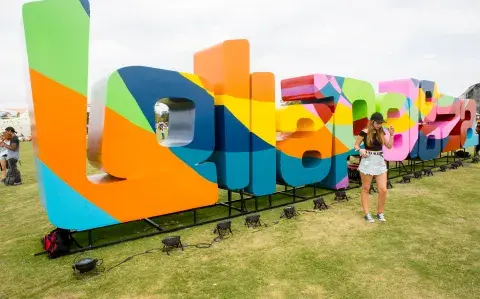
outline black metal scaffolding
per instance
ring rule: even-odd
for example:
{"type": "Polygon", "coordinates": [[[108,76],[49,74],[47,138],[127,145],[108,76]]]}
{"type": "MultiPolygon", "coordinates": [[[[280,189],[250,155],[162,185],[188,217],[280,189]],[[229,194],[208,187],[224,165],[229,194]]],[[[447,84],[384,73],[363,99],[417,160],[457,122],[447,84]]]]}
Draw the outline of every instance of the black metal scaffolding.
{"type": "MultiPolygon", "coordinates": [[[[207,224],[284,206],[306,201],[318,197],[322,197],[332,194],[337,190],[322,189],[318,184],[295,187],[284,185],[277,185],[277,190],[274,194],[258,197],[241,190],[223,190],[226,194],[226,201],[219,202],[213,205],[156,217],[149,218],[81,232],[73,232],[75,239],[85,246],[71,250],[70,254],[108,246],[138,239],[172,232],[200,225],[207,224]]],[[[411,160],[395,162],[394,166],[387,162],[389,180],[421,170],[437,168],[459,160],[464,161],[472,158],[457,158],[454,153],[450,152],[429,161],[411,160]]],[[[347,190],[360,187],[359,175],[357,180],[350,178],[347,190]]],[[[42,252],[35,255],[46,253],[42,252]]]]}

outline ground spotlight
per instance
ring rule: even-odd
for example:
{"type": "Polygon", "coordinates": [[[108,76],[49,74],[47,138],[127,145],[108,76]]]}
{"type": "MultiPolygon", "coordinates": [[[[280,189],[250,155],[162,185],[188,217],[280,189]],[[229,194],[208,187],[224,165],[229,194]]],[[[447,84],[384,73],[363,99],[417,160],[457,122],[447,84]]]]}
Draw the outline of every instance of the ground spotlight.
{"type": "Polygon", "coordinates": [[[402,177],[402,181],[399,183],[410,183],[411,181],[412,176],[410,175],[406,175],[402,177]]]}
{"type": "Polygon", "coordinates": [[[224,221],[217,223],[217,225],[213,233],[218,233],[218,237],[221,238],[229,234],[233,234],[232,230],[231,229],[231,221],[229,220],[225,220],[227,221],[224,221]]]}
{"type": "Polygon", "coordinates": [[[377,191],[377,189],[375,188],[373,184],[370,185],[369,194],[372,194],[372,192],[376,193],[377,191]]]}
{"type": "Polygon", "coordinates": [[[254,215],[250,215],[246,216],[245,221],[245,225],[250,228],[250,227],[254,227],[254,228],[262,225],[260,219],[260,215],[256,214],[252,214],[254,215]]]}
{"type": "Polygon", "coordinates": [[[292,206],[288,206],[283,209],[283,214],[279,217],[281,218],[286,217],[288,219],[295,218],[295,217],[297,214],[295,208],[292,206]]]}
{"type": "Polygon", "coordinates": [[[457,169],[458,168],[458,164],[455,162],[453,163],[451,163],[449,168],[452,169],[457,169]]]}
{"type": "Polygon", "coordinates": [[[163,246],[162,251],[162,252],[166,252],[168,256],[170,251],[176,248],[181,248],[183,252],[184,248],[183,245],[181,242],[180,236],[172,236],[162,239],[163,246]]]}
{"type": "Polygon", "coordinates": [[[422,178],[422,171],[415,171],[414,173],[414,177],[418,179],[421,178],[422,178]]]}
{"type": "Polygon", "coordinates": [[[433,176],[432,168],[426,168],[428,169],[424,169],[424,175],[427,176],[433,176]]]}
{"type": "Polygon", "coordinates": [[[89,258],[85,258],[73,264],[72,267],[74,274],[78,271],[78,273],[83,274],[91,271],[95,269],[99,265],[101,265],[101,259],[100,261],[96,259],[89,258]]]}
{"type": "Polygon", "coordinates": [[[347,200],[347,201],[349,200],[347,195],[346,192],[347,191],[337,191],[335,192],[335,196],[334,200],[347,200]]]}
{"type": "Polygon", "coordinates": [[[447,166],[445,165],[441,165],[439,168],[441,172],[446,172],[447,170],[447,166]]]}
{"type": "Polygon", "coordinates": [[[459,160],[456,162],[459,168],[460,166],[463,167],[464,165],[462,161],[460,160],[459,160]]]}
{"type": "Polygon", "coordinates": [[[471,161],[473,163],[479,163],[480,159],[480,157],[478,156],[474,156],[471,161]]]}
{"type": "Polygon", "coordinates": [[[314,207],[314,209],[325,210],[329,208],[325,202],[323,197],[320,197],[313,199],[314,207]]]}

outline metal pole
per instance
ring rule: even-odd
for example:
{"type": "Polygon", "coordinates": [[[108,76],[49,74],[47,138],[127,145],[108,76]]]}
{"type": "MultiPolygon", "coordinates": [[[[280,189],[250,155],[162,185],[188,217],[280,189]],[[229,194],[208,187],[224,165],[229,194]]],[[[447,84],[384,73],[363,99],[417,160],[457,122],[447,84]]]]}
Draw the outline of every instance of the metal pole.
{"type": "Polygon", "coordinates": [[[229,190],[227,193],[228,200],[229,206],[229,217],[231,216],[232,210],[232,202],[231,204],[232,198],[232,192],[229,190]]]}
{"type": "Polygon", "coordinates": [[[88,247],[92,247],[93,245],[92,230],[88,230],[88,247]]]}

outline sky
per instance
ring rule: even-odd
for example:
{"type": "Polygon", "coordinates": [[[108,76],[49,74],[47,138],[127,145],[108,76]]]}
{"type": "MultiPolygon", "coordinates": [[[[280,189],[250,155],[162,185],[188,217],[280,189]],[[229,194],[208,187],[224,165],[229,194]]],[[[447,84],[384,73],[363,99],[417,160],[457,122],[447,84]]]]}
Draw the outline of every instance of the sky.
{"type": "MultiPolygon", "coordinates": [[[[248,39],[250,43],[252,71],[269,71],[275,73],[277,90],[277,101],[280,102],[280,80],[315,73],[348,77],[369,81],[377,91],[378,81],[411,78],[435,81],[439,87],[439,91],[448,95],[459,96],[471,85],[480,82],[480,0],[432,0],[430,4],[425,1],[397,0],[338,0],[334,1],[314,0],[244,0],[240,1],[222,0],[181,0],[169,1],[147,0],[91,0],[91,25],[89,75],[89,83],[94,83],[121,67],[139,65],[193,73],[193,56],[195,52],[230,39],[248,39]]],[[[22,4],[31,1],[7,0],[0,3],[0,108],[26,107],[28,88],[28,77],[21,11],[22,4]]]]}

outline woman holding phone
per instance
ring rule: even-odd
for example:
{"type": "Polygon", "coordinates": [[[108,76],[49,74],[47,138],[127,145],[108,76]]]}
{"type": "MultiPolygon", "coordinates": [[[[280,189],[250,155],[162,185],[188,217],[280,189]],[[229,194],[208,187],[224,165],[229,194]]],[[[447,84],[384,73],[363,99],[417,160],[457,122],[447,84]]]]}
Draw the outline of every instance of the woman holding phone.
{"type": "Polygon", "coordinates": [[[391,150],[393,143],[394,129],[391,125],[388,130],[391,136],[387,140],[386,135],[383,129],[383,125],[385,121],[381,113],[376,112],[371,115],[369,123],[366,129],[362,130],[356,138],[354,147],[356,151],[359,151],[361,158],[359,169],[362,182],[361,202],[365,215],[365,220],[369,222],[374,222],[374,219],[369,211],[368,198],[371,184],[374,176],[376,180],[378,192],[378,208],[377,217],[379,221],[385,222],[384,210],[387,193],[387,185],[388,175],[386,163],[383,156],[383,146],[391,150]],[[365,149],[359,147],[363,141],[365,149]]]}

